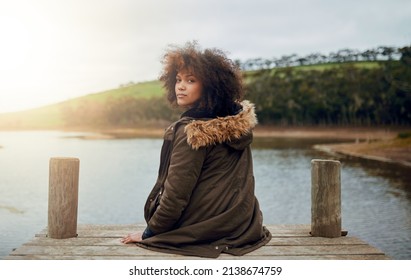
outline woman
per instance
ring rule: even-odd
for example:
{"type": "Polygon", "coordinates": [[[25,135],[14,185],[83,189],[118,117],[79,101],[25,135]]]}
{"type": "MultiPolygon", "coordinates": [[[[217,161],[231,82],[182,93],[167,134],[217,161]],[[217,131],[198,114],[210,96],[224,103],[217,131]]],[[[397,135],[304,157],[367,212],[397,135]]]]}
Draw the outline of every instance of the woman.
{"type": "Polygon", "coordinates": [[[243,255],[264,245],[271,239],[271,234],[262,224],[263,220],[258,201],[255,196],[252,157],[250,147],[252,140],[252,130],[257,122],[253,105],[247,101],[240,102],[243,96],[242,76],[238,67],[219,50],[215,49],[200,50],[196,44],[189,43],[182,47],[171,48],[165,55],[163,62],[164,68],[160,78],[167,92],[167,97],[171,104],[178,105],[186,110],[178,121],[172,124],[165,132],[158,177],[157,181],[148,198],[144,209],[147,227],[143,233],[129,234],[122,239],[123,243],[137,242],[138,246],[157,251],[204,257],[218,257],[222,252],[234,255],[243,255]]]}

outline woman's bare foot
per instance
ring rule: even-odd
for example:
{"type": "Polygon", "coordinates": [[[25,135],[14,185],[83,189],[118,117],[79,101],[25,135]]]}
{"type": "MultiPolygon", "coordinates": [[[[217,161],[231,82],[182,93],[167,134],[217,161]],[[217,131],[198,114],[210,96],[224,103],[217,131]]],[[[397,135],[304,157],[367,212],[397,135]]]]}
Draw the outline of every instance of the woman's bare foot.
{"type": "Polygon", "coordinates": [[[120,240],[121,242],[125,244],[129,243],[133,243],[138,242],[142,240],[142,233],[140,232],[136,232],[138,233],[132,233],[127,235],[120,240]]]}

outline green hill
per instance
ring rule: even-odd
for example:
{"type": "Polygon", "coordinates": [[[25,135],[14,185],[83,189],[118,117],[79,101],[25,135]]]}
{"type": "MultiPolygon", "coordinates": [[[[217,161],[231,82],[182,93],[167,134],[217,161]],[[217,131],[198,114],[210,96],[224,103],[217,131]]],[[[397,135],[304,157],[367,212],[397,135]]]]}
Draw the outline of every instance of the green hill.
{"type": "Polygon", "coordinates": [[[151,81],[147,82],[144,82],[109,90],[103,92],[91,94],[50,105],[34,109],[24,111],[0,114],[0,129],[6,130],[23,129],[59,129],[67,127],[64,114],[67,110],[75,111],[85,104],[105,104],[108,100],[113,101],[126,98],[145,99],[162,96],[162,87],[160,81],[151,81]]]}

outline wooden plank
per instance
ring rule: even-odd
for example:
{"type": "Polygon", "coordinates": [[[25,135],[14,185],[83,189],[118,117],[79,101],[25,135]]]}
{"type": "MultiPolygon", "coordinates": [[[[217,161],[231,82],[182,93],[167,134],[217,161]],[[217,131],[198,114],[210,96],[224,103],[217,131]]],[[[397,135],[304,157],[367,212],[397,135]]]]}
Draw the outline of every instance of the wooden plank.
{"type": "MultiPolygon", "coordinates": [[[[137,224],[132,225],[78,225],[77,232],[79,237],[105,237],[120,238],[124,236],[129,233],[134,232],[142,231],[145,229],[145,225],[137,224]]],[[[270,230],[273,237],[292,237],[290,236],[310,237],[310,225],[270,225],[266,227],[270,230]]],[[[34,236],[38,237],[43,237],[47,236],[47,228],[34,236]]]]}
{"type": "MultiPolygon", "coordinates": [[[[121,238],[128,234],[129,233],[134,232],[136,231],[109,230],[111,231],[78,231],[78,237],[82,237],[84,238],[86,237],[91,238],[95,237],[106,238],[121,238]]],[[[303,232],[294,232],[296,233],[288,232],[290,233],[285,232],[281,233],[282,232],[276,232],[272,233],[273,238],[274,237],[312,237],[308,234],[303,232]]],[[[34,236],[39,237],[47,237],[47,235],[45,234],[37,234],[34,236]]]]}
{"type": "MultiPolygon", "coordinates": [[[[127,229],[125,230],[134,229],[141,229],[141,230],[145,228],[145,224],[79,224],[77,228],[82,230],[87,229],[109,230],[127,229]]],[[[310,231],[310,225],[308,224],[277,224],[275,225],[266,225],[267,228],[271,230],[283,230],[287,231],[300,230],[306,230],[310,231]]]]}
{"type": "MultiPolygon", "coordinates": [[[[18,248],[11,253],[11,255],[57,255],[86,256],[127,256],[140,255],[144,256],[157,255],[160,253],[153,251],[144,249],[137,246],[133,244],[127,244],[121,247],[117,246],[63,246],[59,245],[51,246],[33,246],[29,245],[18,248]]],[[[170,255],[172,258],[172,254],[162,254],[165,255],[170,255]]]]}
{"type": "MultiPolygon", "coordinates": [[[[95,246],[124,246],[124,244],[120,242],[120,238],[91,237],[82,237],[80,236],[76,238],[60,239],[53,239],[45,237],[37,237],[22,245],[41,246],[54,246],[58,245],[65,246],[88,246],[86,245],[95,246]]],[[[298,245],[302,246],[307,245],[344,245],[342,244],[351,245],[366,245],[365,242],[355,237],[326,238],[318,237],[319,238],[307,237],[273,237],[267,245],[268,246],[293,245],[298,245]]]]}
{"type": "MultiPolygon", "coordinates": [[[[108,230],[106,231],[112,230],[116,230],[114,231],[120,230],[129,231],[142,230],[146,229],[144,224],[78,224],[77,229],[82,231],[89,230],[108,230]]],[[[265,225],[271,231],[287,232],[302,231],[309,233],[310,229],[310,225],[302,224],[285,224],[280,225],[265,225]]],[[[40,232],[40,234],[47,234],[47,227],[40,232]]]]}
{"type": "Polygon", "coordinates": [[[249,255],[307,255],[313,255],[340,254],[350,254],[354,255],[365,254],[383,254],[381,251],[375,248],[368,245],[322,245],[300,246],[296,246],[293,245],[289,246],[264,246],[254,251],[249,253],[249,255]]]}
{"type": "MultiPolygon", "coordinates": [[[[128,234],[128,233],[137,232],[136,230],[126,231],[128,230],[112,230],[100,231],[92,229],[93,230],[78,230],[78,237],[86,237],[93,238],[91,237],[112,238],[121,238],[128,234]]],[[[298,232],[289,232],[285,231],[281,232],[276,232],[272,231],[271,233],[273,237],[311,237],[308,233],[304,231],[298,232]]],[[[35,237],[47,237],[47,234],[36,234],[35,237]]]]}
{"type": "MultiPolygon", "coordinates": [[[[47,229],[44,230],[22,246],[11,253],[6,259],[45,259],[49,260],[54,259],[62,260],[67,259],[83,259],[87,260],[98,259],[136,259],[202,259],[197,257],[190,257],[173,254],[168,254],[144,249],[133,244],[122,244],[119,239],[128,233],[143,230],[146,226],[138,224],[128,224],[126,225],[78,225],[78,237],[65,239],[55,239],[46,237],[47,229]]],[[[334,238],[312,237],[309,233],[310,225],[269,225],[268,228],[273,236],[272,240],[265,246],[244,256],[239,257],[223,254],[217,259],[313,259],[338,259],[342,260],[367,259],[390,259],[375,247],[368,245],[363,241],[355,237],[347,236],[334,238]]]]}
{"type": "Polygon", "coordinates": [[[270,246],[293,245],[305,246],[314,245],[366,245],[367,243],[355,237],[346,237],[332,238],[314,237],[308,236],[310,237],[273,237],[267,245],[270,246]]]}
{"type": "MultiPolygon", "coordinates": [[[[172,260],[203,260],[205,258],[181,256],[172,256],[174,257],[160,255],[144,256],[110,256],[109,258],[106,256],[79,256],[55,255],[51,256],[41,255],[13,256],[9,256],[4,260],[74,260],[72,259],[81,260],[154,260],[154,261],[167,259],[172,260]]],[[[216,260],[389,260],[388,256],[382,255],[320,255],[322,256],[314,255],[301,255],[297,256],[293,255],[273,256],[251,256],[247,255],[238,257],[225,254],[221,254],[216,260]]]]}
{"type": "MultiPolygon", "coordinates": [[[[11,253],[11,255],[68,255],[77,256],[81,255],[94,256],[128,256],[143,255],[145,256],[158,255],[158,252],[143,249],[132,244],[128,244],[123,246],[63,246],[59,245],[53,246],[34,246],[28,245],[20,247],[11,253]]],[[[382,252],[375,248],[368,245],[322,245],[300,246],[291,245],[289,246],[264,246],[246,255],[251,256],[271,256],[276,255],[280,256],[285,255],[327,255],[331,254],[340,255],[338,254],[347,255],[358,255],[383,254],[382,252]]],[[[160,253],[164,256],[168,256],[173,254],[168,254],[160,253]]]]}

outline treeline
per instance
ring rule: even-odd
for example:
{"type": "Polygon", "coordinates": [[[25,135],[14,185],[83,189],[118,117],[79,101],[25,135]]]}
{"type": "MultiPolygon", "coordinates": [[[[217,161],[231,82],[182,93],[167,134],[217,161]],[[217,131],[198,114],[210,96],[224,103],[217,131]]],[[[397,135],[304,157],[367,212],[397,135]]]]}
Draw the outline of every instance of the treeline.
{"type": "Polygon", "coordinates": [[[370,68],[355,67],[351,64],[342,64],[338,67],[321,70],[301,70],[297,67],[289,67],[272,70],[262,71],[255,74],[248,86],[248,98],[255,102],[260,123],[269,124],[298,125],[411,125],[411,46],[399,49],[401,56],[399,61],[390,61],[380,62],[380,67],[370,68]]]}
{"type": "Polygon", "coordinates": [[[300,56],[296,54],[284,55],[278,58],[275,57],[270,59],[264,58],[255,58],[244,61],[235,61],[244,71],[267,69],[271,69],[277,67],[282,67],[301,66],[331,63],[356,62],[365,61],[386,61],[397,60],[400,58],[401,54],[400,48],[388,46],[380,46],[380,47],[368,49],[363,51],[361,51],[354,49],[345,48],[325,55],[318,52],[309,54],[305,56],[300,56]]]}
{"type": "MultiPolygon", "coordinates": [[[[341,63],[337,66],[320,70],[305,70],[298,67],[278,67],[247,72],[247,93],[246,98],[255,103],[259,122],[263,124],[286,125],[411,125],[411,45],[394,51],[386,50],[387,60],[379,62],[379,67],[370,68],[357,66],[351,63],[341,63]]],[[[119,98],[114,96],[104,101],[86,100],[74,106],[67,103],[61,111],[65,125],[69,127],[129,127],[156,126],[176,120],[180,113],[169,106],[165,98],[135,98],[131,96],[119,98]]],[[[255,63],[253,69],[258,69],[255,63]]]]}

